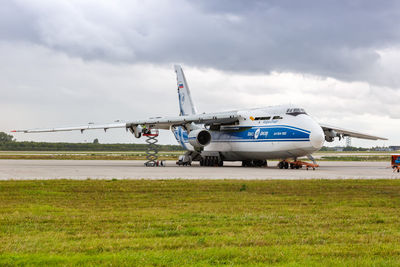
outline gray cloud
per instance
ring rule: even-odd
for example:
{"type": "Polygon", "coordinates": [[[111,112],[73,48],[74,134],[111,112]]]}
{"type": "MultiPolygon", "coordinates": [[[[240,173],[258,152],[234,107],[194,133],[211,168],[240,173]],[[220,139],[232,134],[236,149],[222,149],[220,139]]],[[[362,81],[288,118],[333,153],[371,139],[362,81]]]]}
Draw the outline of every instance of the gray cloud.
{"type": "Polygon", "coordinates": [[[1,12],[0,37],[3,41],[23,41],[45,46],[87,60],[136,63],[167,63],[180,62],[191,66],[210,67],[230,71],[268,73],[272,71],[288,71],[327,76],[349,81],[357,80],[400,88],[400,80],[380,73],[381,55],[376,51],[392,47],[398,47],[400,43],[400,5],[398,1],[241,1],[237,0],[205,1],[114,1],[110,2],[88,1],[55,1],[43,0],[33,1],[15,0],[3,4],[1,12]]]}
{"type": "MultiPolygon", "coordinates": [[[[59,126],[95,122],[111,122],[116,119],[129,120],[157,115],[174,115],[178,113],[175,77],[172,68],[173,63],[183,63],[191,87],[193,97],[200,111],[216,111],[291,103],[301,105],[323,122],[389,137],[394,145],[398,140],[398,100],[400,96],[400,35],[400,1],[296,1],[182,0],[160,1],[118,0],[112,1],[84,0],[14,0],[3,3],[0,13],[0,114],[10,114],[1,118],[1,129],[59,126]]],[[[97,133],[66,133],[42,135],[18,135],[18,140],[76,141],[89,140],[101,136],[101,142],[133,142],[132,135],[116,131],[111,134],[97,133]]],[[[161,137],[163,143],[175,143],[171,133],[161,137]]]]}

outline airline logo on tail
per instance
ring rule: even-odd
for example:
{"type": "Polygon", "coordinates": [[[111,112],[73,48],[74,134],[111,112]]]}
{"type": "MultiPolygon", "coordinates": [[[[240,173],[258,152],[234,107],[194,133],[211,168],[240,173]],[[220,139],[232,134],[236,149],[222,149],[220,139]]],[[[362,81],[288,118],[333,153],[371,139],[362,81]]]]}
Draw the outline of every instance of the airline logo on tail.
{"type": "Polygon", "coordinates": [[[190,91],[185,77],[182,69],[179,65],[175,65],[175,71],[177,75],[177,82],[179,99],[180,111],[180,115],[192,115],[196,114],[196,110],[192,100],[191,97],[190,91]]]}

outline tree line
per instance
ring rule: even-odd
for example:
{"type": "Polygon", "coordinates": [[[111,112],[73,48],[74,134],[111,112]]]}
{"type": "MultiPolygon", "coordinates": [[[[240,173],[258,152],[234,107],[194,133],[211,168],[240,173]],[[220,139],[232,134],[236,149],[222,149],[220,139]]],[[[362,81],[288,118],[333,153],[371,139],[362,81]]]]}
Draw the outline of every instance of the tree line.
{"type": "MultiPolygon", "coordinates": [[[[116,144],[100,144],[96,138],[93,143],[72,143],[60,142],[54,143],[44,142],[22,141],[16,141],[12,135],[7,134],[3,132],[0,132],[0,151],[145,151],[147,147],[147,144],[124,144],[120,143],[116,144]]],[[[181,146],[177,145],[159,145],[159,151],[179,151],[183,150],[181,146]]]]}

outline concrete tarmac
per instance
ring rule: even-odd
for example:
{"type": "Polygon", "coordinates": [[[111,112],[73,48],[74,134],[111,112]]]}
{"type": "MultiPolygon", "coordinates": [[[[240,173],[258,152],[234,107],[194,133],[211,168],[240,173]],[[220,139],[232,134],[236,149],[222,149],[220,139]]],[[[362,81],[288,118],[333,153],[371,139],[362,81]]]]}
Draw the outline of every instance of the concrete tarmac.
{"type": "Polygon", "coordinates": [[[89,160],[0,160],[0,180],[57,179],[172,179],[288,179],[396,179],[400,178],[400,174],[394,173],[387,162],[335,162],[319,161],[320,167],[315,170],[297,169],[280,169],[276,168],[277,162],[268,162],[269,167],[241,167],[241,162],[224,162],[224,167],[200,167],[196,161],[192,167],[177,167],[173,161],[167,161],[166,167],[145,167],[143,161],[89,160]]]}

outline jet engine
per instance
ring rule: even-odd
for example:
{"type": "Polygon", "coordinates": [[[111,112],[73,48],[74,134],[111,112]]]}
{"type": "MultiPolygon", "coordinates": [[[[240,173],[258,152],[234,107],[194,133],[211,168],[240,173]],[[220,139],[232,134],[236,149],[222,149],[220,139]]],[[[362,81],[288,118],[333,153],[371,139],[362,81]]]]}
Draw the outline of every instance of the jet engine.
{"type": "Polygon", "coordinates": [[[341,137],[337,132],[333,130],[331,130],[323,132],[325,133],[325,140],[328,142],[333,142],[335,137],[339,137],[339,141],[341,138],[341,137]]]}
{"type": "Polygon", "coordinates": [[[198,129],[196,130],[192,130],[188,135],[188,140],[191,145],[196,148],[202,148],[207,145],[210,144],[211,140],[211,136],[210,132],[204,129],[198,129]]]}
{"type": "Polygon", "coordinates": [[[139,125],[135,126],[133,126],[129,127],[130,132],[137,138],[140,138],[142,136],[143,128],[139,125]]]}

